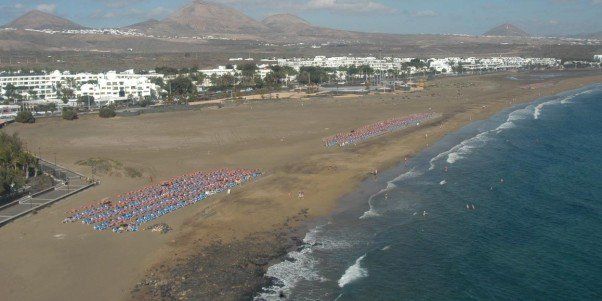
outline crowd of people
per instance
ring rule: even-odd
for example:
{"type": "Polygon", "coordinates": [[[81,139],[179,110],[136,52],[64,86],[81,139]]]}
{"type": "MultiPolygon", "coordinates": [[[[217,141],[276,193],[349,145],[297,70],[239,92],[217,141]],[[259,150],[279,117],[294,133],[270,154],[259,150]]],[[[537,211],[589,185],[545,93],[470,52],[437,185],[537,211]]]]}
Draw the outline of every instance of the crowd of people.
{"type": "Polygon", "coordinates": [[[374,137],[413,126],[418,125],[422,122],[432,119],[438,116],[436,113],[421,113],[415,114],[402,118],[394,118],[361,127],[350,132],[341,133],[322,139],[327,147],[338,146],[342,147],[351,144],[356,144],[374,137]]]}
{"type": "Polygon", "coordinates": [[[108,199],[67,212],[69,216],[62,222],[74,222],[78,221],[92,225],[97,230],[105,230],[110,229],[117,233],[125,231],[138,231],[141,224],[149,222],[161,216],[203,200],[211,195],[228,190],[236,186],[260,176],[261,172],[257,170],[237,169],[220,169],[207,172],[198,172],[170,179],[159,184],[145,187],[141,189],[116,196],[114,200],[108,199]]]}

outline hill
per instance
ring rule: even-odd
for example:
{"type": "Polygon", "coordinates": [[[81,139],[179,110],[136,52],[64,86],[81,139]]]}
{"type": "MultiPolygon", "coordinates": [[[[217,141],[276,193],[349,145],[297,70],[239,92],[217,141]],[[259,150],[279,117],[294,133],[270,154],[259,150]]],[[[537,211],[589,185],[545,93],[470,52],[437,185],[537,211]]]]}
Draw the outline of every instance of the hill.
{"type": "Polygon", "coordinates": [[[196,0],[191,3],[176,11],[160,23],[166,23],[170,26],[179,25],[181,29],[185,28],[201,34],[256,34],[268,30],[266,26],[235,9],[230,7],[215,3],[201,0],[196,0]]]}
{"type": "Polygon", "coordinates": [[[55,15],[44,12],[37,10],[32,10],[4,26],[5,28],[28,29],[32,29],[41,30],[46,29],[57,30],[84,29],[87,28],[64,18],[59,17],[55,15]]]}
{"type": "Polygon", "coordinates": [[[500,25],[491,29],[482,35],[487,36],[498,36],[519,37],[526,37],[530,36],[528,33],[521,29],[511,24],[507,23],[500,25]]]}
{"type": "Polygon", "coordinates": [[[290,14],[277,14],[270,16],[266,17],[261,23],[273,31],[282,32],[293,32],[305,30],[315,27],[305,20],[297,16],[290,14]]]}
{"type": "Polygon", "coordinates": [[[123,27],[125,29],[135,30],[142,33],[159,37],[162,36],[194,36],[198,32],[189,26],[184,25],[168,20],[158,21],[160,20],[151,19],[146,21],[123,27]]]}

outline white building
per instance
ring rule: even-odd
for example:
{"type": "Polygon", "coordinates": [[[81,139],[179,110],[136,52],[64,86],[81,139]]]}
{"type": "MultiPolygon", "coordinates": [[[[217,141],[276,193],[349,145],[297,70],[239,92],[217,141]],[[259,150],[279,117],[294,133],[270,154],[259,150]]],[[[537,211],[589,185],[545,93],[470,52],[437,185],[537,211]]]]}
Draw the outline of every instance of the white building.
{"type": "Polygon", "coordinates": [[[463,69],[468,71],[489,70],[507,70],[512,69],[527,68],[531,66],[554,67],[560,66],[560,60],[552,58],[538,58],[504,57],[478,58],[473,57],[465,58],[454,57],[440,58],[432,58],[421,61],[429,67],[419,69],[413,66],[403,65],[410,62],[414,59],[412,58],[400,58],[386,57],[379,59],[372,57],[333,57],[317,56],[309,59],[303,58],[281,59],[277,61],[278,65],[292,67],[298,71],[303,67],[317,67],[337,69],[341,67],[359,66],[366,65],[377,71],[400,70],[404,69],[411,74],[426,71],[432,68],[436,71],[442,73],[451,73],[454,67],[462,65],[463,69]]]}
{"type": "Polygon", "coordinates": [[[127,99],[128,97],[141,98],[151,96],[153,90],[156,92],[158,88],[150,81],[150,77],[163,77],[159,74],[145,75],[136,74],[131,70],[119,73],[113,71],[98,74],[86,73],[71,74],[67,72],[54,71],[48,74],[32,75],[6,75],[0,76],[0,93],[4,95],[6,88],[9,84],[19,88],[18,92],[26,99],[37,99],[56,100],[60,98],[60,91],[65,88],[73,90],[75,97],[91,95],[97,101],[110,103],[116,100],[127,99]]]}
{"type": "Polygon", "coordinates": [[[235,65],[230,69],[226,68],[226,66],[218,66],[218,68],[213,69],[197,70],[202,73],[208,77],[215,75],[219,77],[227,74],[229,75],[233,75],[233,76],[237,74],[237,66],[235,65]]]}
{"type": "Polygon", "coordinates": [[[104,74],[98,74],[95,79],[81,85],[79,89],[75,91],[76,97],[81,97],[90,96],[94,97],[95,102],[107,103],[111,103],[117,100],[121,100],[130,98],[137,99],[143,99],[150,96],[154,93],[158,95],[158,88],[152,83],[148,77],[135,74],[131,71],[122,73],[117,73],[113,71],[104,74]]]}
{"type": "Polygon", "coordinates": [[[380,70],[385,71],[393,69],[400,69],[403,63],[412,59],[392,58],[388,57],[380,59],[373,57],[333,57],[317,56],[312,59],[299,58],[285,59],[278,59],[277,61],[278,65],[291,67],[298,71],[302,67],[312,67],[333,68],[335,69],[343,67],[358,66],[367,65],[376,70],[380,70]]]}

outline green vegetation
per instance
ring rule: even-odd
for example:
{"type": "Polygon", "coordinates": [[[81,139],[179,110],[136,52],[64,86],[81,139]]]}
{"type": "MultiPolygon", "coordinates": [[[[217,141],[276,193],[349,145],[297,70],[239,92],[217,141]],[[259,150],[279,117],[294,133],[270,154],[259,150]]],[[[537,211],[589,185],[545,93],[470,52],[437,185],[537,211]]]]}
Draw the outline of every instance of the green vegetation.
{"type": "Polygon", "coordinates": [[[272,88],[274,87],[278,88],[282,85],[286,83],[288,76],[293,76],[297,74],[294,68],[288,66],[284,67],[276,65],[270,67],[271,71],[266,76],[265,80],[265,85],[272,88]]]}
{"type": "Polygon", "coordinates": [[[298,81],[301,84],[319,84],[328,81],[330,77],[328,73],[329,69],[318,67],[302,67],[299,72],[298,81]]]}
{"type": "Polygon", "coordinates": [[[169,83],[169,89],[168,89],[173,95],[184,96],[194,94],[196,93],[196,86],[195,86],[190,78],[182,76],[179,76],[173,80],[172,79],[169,83]]]}
{"type": "Polygon", "coordinates": [[[62,118],[66,120],[73,120],[78,119],[77,111],[73,108],[68,107],[64,107],[62,113],[62,118]]]}
{"type": "Polygon", "coordinates": [[[427,64],[420,59],[418,58],[414,58],[408,63],[403,63],[404,67],[414,67],[418,69],[423,68],[427,66],[427,64]]]}
{"type": "Polygon", "coordinates": [[[119,177],[126,176],[126,177],[135,178],[142,177],[142,172],[138,169],[133,167],[125,166],[120,162],[115,160],[104,158],[89,158],[89,159],[76,162],[78,165],[90,167],[93,174],[102,174],[119,177]]]}
{"type": "Polygon", "coordinates": [[[40,112],[50,112],[54,113],[57,109],[57,107],[55,103],[50,103],[46,104],[42,104],[35,106],[35,111],[40,112]]]}
{"type": "Polygon", "coordinates": [[[16,122],[23,123],[35,123],[35,119],[32,113],[28,111],[20,111],[17,115],[15,119],[16,122]]]}
{"type": "Polygon", "coordinates": [[[15,86],[12,84],[7,84],[4,88],[4,95],[9,102],[20,101],[24,100],[23,99],[23,95],[21,93],[24,89],[23,87],[19,87],[15,86]]]}
{"type": "Polygon", "coordinates": [[[225,74],[221,76],[218,76],[214,74],[210,77],[211,82],[213,86],[209,89],[217,91],[218,90],[222,91],[232,89],[236,81],[235,77],[229,74],[225,74]]]}
{"type": "Polygon", "coordinates": [[[92,106],[94,106],[95,102],[94,96],[84,95],[77,98],[77,102],[85,107],[92,106]]]}
{"type": "Polygon", "coordinates": [[[136,104],[141,107],[146,107],[151,105],[154,104],[154,100],[153,102],[152,98],[153,97],[149,98],[148,97],[144,99],[137,102],[136,104]]]}
{"type": "Polygon", "coordinates": [[[116,116],[116,112],[114,107],[112,106],[105,106],[107,107],[102,107],[99,111],[99,117],[104,118],[112,118],[116,116]]]}
{"type": "Polygon", "coordinates": [[[31,168],[35,168],[37,165],[37,159],[25,151],[21,141],[17,135],[9,135],[3,132],[0,132],[0,195],[4,195],[13,192],[17,191],[24,186],[29,174],[31,168]]]}

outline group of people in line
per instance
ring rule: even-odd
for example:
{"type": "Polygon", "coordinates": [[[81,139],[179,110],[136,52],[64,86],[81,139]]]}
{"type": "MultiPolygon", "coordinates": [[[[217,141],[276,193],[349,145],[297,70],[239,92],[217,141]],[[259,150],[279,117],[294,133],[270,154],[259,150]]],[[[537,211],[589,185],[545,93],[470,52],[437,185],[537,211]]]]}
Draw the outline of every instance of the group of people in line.
{"type": "Polygon", "coordinates": [[[115,200],[105,199],[100,202],[69,211],[69,216],[62,222],[73,222],[80,221],[86,224],[91,224],[97,230],[105,230],[110,229],[118,233],[125,231],[138,231],[140,225],[181,208],[198,202],[212,195],[223,191],[227,191],[236,186],[260,176],[261,172],[257,170],[239,169],[219,169],[208,172],[197,172],[174,178],[156,185],[147,186],[141,189],[116,196],[115,200]]]}
{"type": "Polygon", "coordinates": [[[361,127],[350,132],[341,133],[322,139],[327,147],[340,146],[342,147],[351,144],[356,144],[374,137],[420,124],[420,123],[437,117],[437,114],[429,112],[430,113],[423,113],[415,114],[402,118],[394,118],[361,127]]]}

